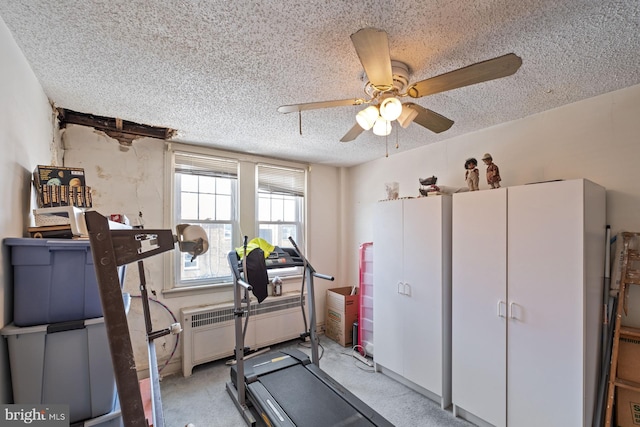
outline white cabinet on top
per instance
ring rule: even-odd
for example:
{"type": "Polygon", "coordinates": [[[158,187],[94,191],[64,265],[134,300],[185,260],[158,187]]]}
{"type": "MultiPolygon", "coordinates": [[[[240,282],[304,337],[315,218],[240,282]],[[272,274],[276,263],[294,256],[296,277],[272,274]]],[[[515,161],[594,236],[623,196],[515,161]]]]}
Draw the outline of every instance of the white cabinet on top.
{"type": "Polygon", "coordinates": [[[395,374],[409,381],[408,385],[437,401],[444,407],[450,406],[450,360],[451,250],[451,196],[431,196],[419,198],[377,202],[374,217],[374,258],[373,263],[374,309],[373,313],[376,368],[391,375],[395,374]]]}
{"type": "Polygon", "coordinates": [[[480,425],[487,424],[502,427],[590,427],[596,398],[600,345],[600,323],[606,223],[605,189],[587,180],[577,179],[457,194],[453,196],[452,253],[453,260],[452,281],[452,397],[455,413],[480,425]]]}

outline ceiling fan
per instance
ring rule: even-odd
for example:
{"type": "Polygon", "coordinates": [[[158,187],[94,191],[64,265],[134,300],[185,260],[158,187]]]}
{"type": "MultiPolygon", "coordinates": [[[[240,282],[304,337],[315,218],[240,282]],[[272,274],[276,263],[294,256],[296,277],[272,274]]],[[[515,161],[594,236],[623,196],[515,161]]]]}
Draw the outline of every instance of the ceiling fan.
{"type": "Polygon", "coordinates": [[[454,121],[412,102],[401,102],[398,98],[409,97],[414,99],[511,75],[517,71],[522,63],[521,58],[512,53],[477,63],[414,83],[409,84],[409,67],[400,61],[393,61],[390,57],[387,33],[383,30],[372,28],[363,28],[350,36],[361,63],[368,79],[364,89],[367,98],[358,98],[316,102],[279,106],[278,111],[282,113],[300,112],[307,110],[354,105],[370,105],[356,114],[356,124],[341,138],[342,142],[352,141],[364,131],[373,128],[374,135],[387,136],[391,130],[391,124],[395,119],[405,129],[412,121],[436,133],[444,132],[453,125],[454,121]]]}

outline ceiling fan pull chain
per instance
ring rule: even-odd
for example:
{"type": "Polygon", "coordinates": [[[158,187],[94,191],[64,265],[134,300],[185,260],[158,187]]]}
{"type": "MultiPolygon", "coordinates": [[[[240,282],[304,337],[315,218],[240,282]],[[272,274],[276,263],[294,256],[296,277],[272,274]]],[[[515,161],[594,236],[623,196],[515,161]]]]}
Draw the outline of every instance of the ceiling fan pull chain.
{"type": "Polygon", "coordinates": [[[386,153],[385,157],[387,157],[387,159],[389,155],[388,150],[388,135],[385,135],[385,141],[386,153]]]}
{"type": "Polygon", "coordinates": [[[299,134],[302,135],[301,113],[301,111],[298,111],[299,115],[299,134]]]}
{"type": "Polygon", "coordinates": [[[397,149],[399,148],[398,135],[399,130],[397,125],[396,128],[396,143],[395,148],[397,149]]]}

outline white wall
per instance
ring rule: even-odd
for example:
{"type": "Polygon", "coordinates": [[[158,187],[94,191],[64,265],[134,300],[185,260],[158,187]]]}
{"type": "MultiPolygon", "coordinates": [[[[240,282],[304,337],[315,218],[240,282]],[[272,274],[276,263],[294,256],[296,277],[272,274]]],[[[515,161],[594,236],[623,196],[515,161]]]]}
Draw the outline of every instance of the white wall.
{"type": "MultiPolygon", "coordinates": [[[[0,188],[0,199],[3,207],[0,211],[0,232],[3,237],[23,237],[30,222],[29,212],[35,207],[31,182],[31,174],[37,164],[60,164],[59,138],[54,129],[53,113],[47,97],[21,51],[16,44],[2,19],[0,18],[0,107],[0,144],[2,151],[0,158],[0,173],[2,184],[0,188]]],[[[13,321],[11,267],[8,250],[3,247],[0,256],[2,263],[0,270],[0,328],[13,321]]],[[[5,339],[0,339],[0,402],[7,403],[12,401],[6,343],[5,339]]]]}
{"type": "MultiPolygon", "coordinates": [[[[128,150],[121,147],[117,141],[91,128],[71,125],[62,131],[65,166],[84,168],[87,183],[92,189],[94,209],[102,214],[123,213],[134,221],[140,211],[146,228],[171,228],[163,214],[165,174],[163,170],[165,150],[165,141],[147,138],[139,139],[128,150]]],[[[337,226],[340,222],[338,196],[339,169],[333,167],[311,165],[309,175],[307,257],[318,272],[336,276],[336,283],[315,279],[318,311],[317,321],[323,324],[326,288],[341,286],[338,257],[339,235],[337,226]]],[[[156,291],[156,297],[178,317],[180,308],[185,307],[232,301],[231,288],[197,295],[162,295],[165,278],[164,263],[169,260],[170,253],[144,260],[147,287],[156,291]]],[[[144,371],[148,364],[142,309],[139,299],[134,298],[129,317],[129,322],[137,368],[144,371]]],[[[241,201],[245,214],[241,221],[243,232],[253,238],[255,220],[252,207],[255,201],[252,179],[243,174],[244,181],[240,185],[249,184],[251,191],[241,193],[241,201]]],[[[170,356],[175,338],[171,335],[157,340],[157,356],[161,366],[170,356]]],[[[151,304],[154,325],[154,329],[164,328],[172,321],[168,313],[159,305],[151,304]]],[[[139,296],[137,268],[133,265],[129,268],[125,282],[126,292],[139,296]]],[[[180,369],[181,354],[178,350],[163,374],[175,372],[180,369]]],[[[284,282],[284,292],[300,289],[300,280],[284,282]]],[[[245,158],[241,163],[242,170],[248,172],[253,171],[253,163],[245,158]]]]}
{"type": "MultiPolygon", "coordinates": [[[[485,165],[479,160],[485,152],[490,152],[500,169],[503,187],[547,180],[579,178],[586,178],[607,188],[607,219],[614,233],[621,231],[640,231],[640,187],[634,173],[640,157],[640,84],[633,87],[599,96],[522,119],[384,158],[384,147],[381,139],[381,159],[348,169],[348,205],[345,209],[349,214],[344,228],[350,231],[345,245],[350,267],[347,272],[347,280],[357,280],[357,247],[364,242],[371,241],[373,236],[371,211],[376,201],[386,198],[385,183],[395,181],[400,183],[400,197],[418,196],[419,179],[433,175],[438,177],[438,184],[449,189],[466,188],[464,178],[464,162],[469,156],[478,159],[481,173],[480,190],[489,189],[484,178],[485,165]]],[[[640,289],[633,289],[632,301],[640,301],[640,289]]],[[[640,313],[635,313],[638,318],[630,319],[631,323],[640,325],[640,313]]],[[[425,129],[425,141],[430,137],[425,129]]],[[[480,248],[483,242],[476,242],[480,248]]]]}

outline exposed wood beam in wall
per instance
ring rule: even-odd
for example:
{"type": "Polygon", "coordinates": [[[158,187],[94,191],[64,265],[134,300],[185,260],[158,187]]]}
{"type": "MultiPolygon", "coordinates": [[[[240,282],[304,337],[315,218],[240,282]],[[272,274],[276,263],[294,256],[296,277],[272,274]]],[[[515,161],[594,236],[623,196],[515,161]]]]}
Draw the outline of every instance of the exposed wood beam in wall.
{"type": "Polygon", "coordinates": [[[64,128],[68,124],[73,124],[92,127],[96,129],[104,132],[111,137],[118,140],[123,145],[130,146],[135,139],[146,137],[161,139],[165,140],[173,137],[176,133],[175,129],[145,125],[123,120],[120,118],[112,118],[77,112],[62,108],[57,108],[59,123],[60,121],[60,128],[64,128]]]}

